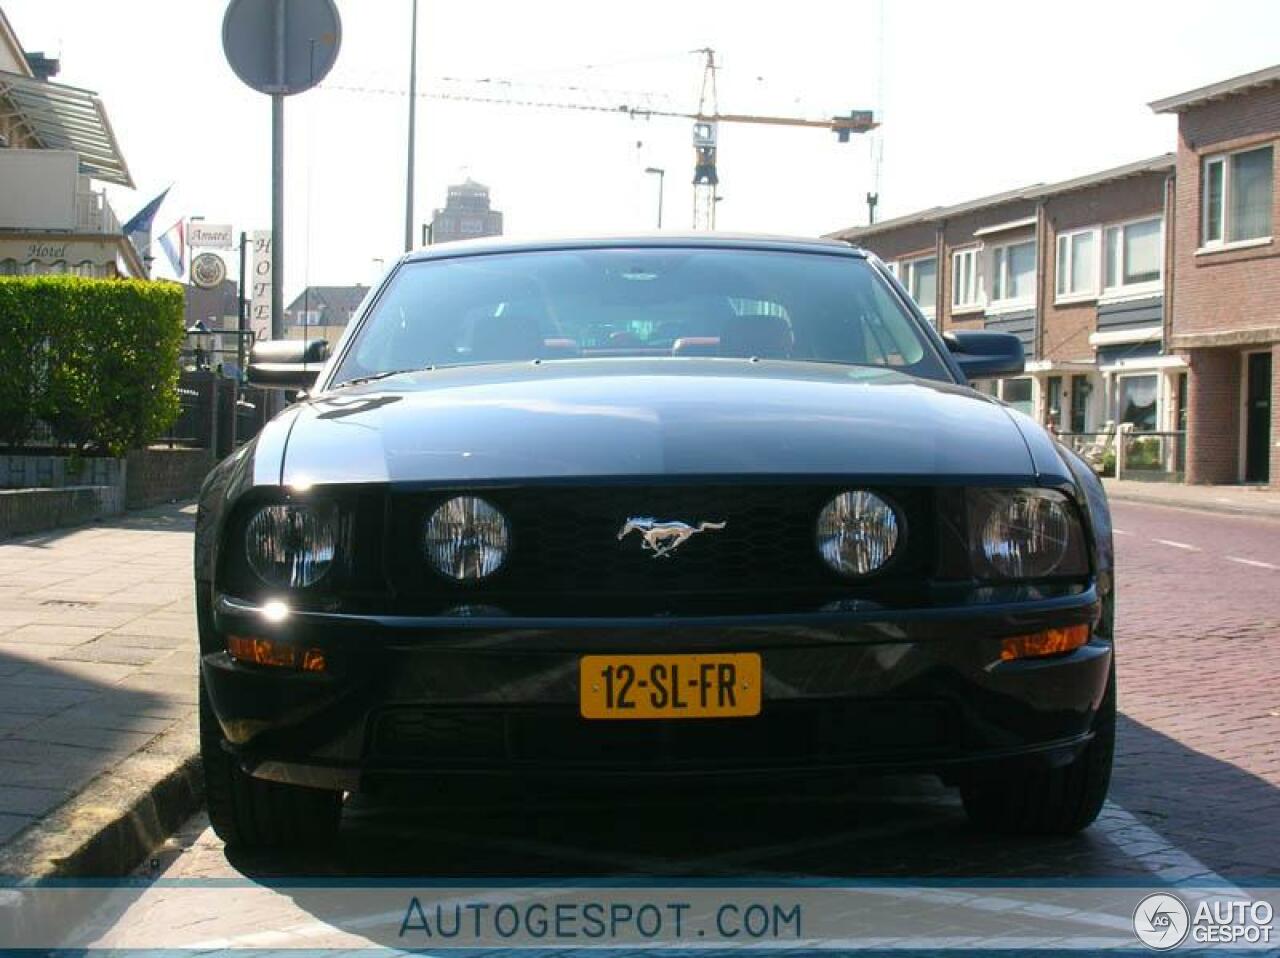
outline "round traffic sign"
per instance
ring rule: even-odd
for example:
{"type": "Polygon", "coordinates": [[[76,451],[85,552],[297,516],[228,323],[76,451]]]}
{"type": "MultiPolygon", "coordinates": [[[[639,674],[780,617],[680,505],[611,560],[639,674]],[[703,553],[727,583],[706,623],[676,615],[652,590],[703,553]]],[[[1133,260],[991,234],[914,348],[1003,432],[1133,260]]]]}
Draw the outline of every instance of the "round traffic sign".
{"type": "Polygon", "coordinates": [[[244,83],[261,93],[289,95],[302,92],[321,82],[333,66],[341,44],[341,22],[334,0],[231,0],[223,17],[223,50],[232,69],[244,83]]]}

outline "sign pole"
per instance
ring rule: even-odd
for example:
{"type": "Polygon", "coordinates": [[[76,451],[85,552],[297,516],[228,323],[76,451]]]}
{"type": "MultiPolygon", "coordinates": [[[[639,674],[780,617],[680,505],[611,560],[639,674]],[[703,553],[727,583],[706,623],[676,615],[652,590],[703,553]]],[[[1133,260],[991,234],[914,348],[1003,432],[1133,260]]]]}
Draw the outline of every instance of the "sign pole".
{"type": "Polygon", "coordinates": [[[408,114],[407,175],[406,188],[405,231],[404,239],[406,252],[411,251],[413,246],[415,149],[417,84],[417,40],[418,0],[412,0],[412,7],[410,41],[411,45],[408,114]]]}
{"type": "Polygon", "coordinates": [[[271,95],[272,105],[272,241],[271,257],[272,269],[271,313],[271,339],[276,340],[284,337],[283,306],[284,269],[283,264],[284,234],[284,95],[277,93],[271,95]]]}
{"type": "Polygon", "coordinates": [[[245,333],[247,329],[248,311],[248,300],[246,296],[248,233],[242,230],[240,234],[239,259],[237,362],[237,382],[243,380],[246,356],[245,333]]]}

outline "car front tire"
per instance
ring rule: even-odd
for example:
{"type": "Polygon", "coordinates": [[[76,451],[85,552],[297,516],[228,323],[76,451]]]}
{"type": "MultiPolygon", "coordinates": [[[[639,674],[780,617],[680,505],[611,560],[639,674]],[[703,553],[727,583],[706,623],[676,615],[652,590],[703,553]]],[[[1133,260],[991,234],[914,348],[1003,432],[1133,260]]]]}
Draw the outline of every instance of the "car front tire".
{"type": "Polygon", "coordinates": [[[1113,666],[1107,691],[1095,721],[1094,736],[1074,760],[1063,766],[1046,769],[1022,768],[1009,770],[996,776],[979,778],[961,786],[963,804],[970,821],[979,828],[1005,834],[1042,835],[1071,835],[1090,825],[1097,817],[1105,801],[1110,782],[1115,745],[1116,725],[1115,675],[1113,666]]]}
{"type": "Polygon", "coordinates": [[[200,750],[204,769],[206,800],[210,821],[216,834],[229,847],[244,850],[262,849],[311,848],[325,845],[335,838],[341,818],[343,793],[257,779],[247,774],[224,747],[222,733],[208,700],[202,678],[199,693],[200,750]]]}

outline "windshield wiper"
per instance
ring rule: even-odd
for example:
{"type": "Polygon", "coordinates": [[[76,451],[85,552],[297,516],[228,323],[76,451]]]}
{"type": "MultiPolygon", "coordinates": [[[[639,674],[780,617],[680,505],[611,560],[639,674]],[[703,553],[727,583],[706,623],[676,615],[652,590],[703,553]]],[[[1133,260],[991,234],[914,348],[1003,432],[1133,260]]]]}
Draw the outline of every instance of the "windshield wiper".
{"type": "Polygon", "coordinates": [[[434,365],[421,367],[400,369],[370,374],[343,381],[335,384],[333,388],[339,388],[357,385],[388,378],[393,376],[419,372],[431,371],[435,369],[434,365]]]}

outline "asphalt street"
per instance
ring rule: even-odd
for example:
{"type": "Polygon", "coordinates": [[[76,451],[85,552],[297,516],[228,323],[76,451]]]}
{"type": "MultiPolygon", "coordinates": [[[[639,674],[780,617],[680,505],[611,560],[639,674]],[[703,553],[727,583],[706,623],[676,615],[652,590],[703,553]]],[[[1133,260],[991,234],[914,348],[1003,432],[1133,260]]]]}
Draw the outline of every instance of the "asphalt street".
{"type": "MultiPolygon", "coordinates": [[[[617,876],[795,878],[1121,879],[1162,881],[1275,879],[1280,852],[1280,691],[1275,656],[1280,637],[1280,522],[1118,502],[1114,509],[1120,587],[1118,672],[1122,715],[1115,777],[1109,803],[1098,823],[1079,836],[1061,839],[996,839],[968,827],[956,796],[929,779],[899,778],[868,782],[848,794],[775,796],[767,800],[679,793],[601,801],[587,797],[542,804],[412,801],[353,803],[336,848],[322,855],[228,855],[200,815],[189,822],[139,875],[175,879],[259,880],[298,874],[338,879],[395,876],[471,880],[617,876]]],[[[295,925],[305,917],[305,903],[285,894],[246,913],[195,914],[161,884],[145,891],[146,908],[130,909],[119,921],[170,921],[181,927],[195,922],[230,943],[268,927],[295,925]]]]}

